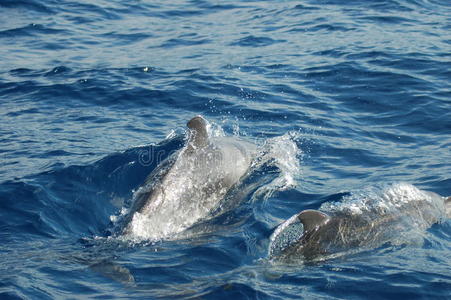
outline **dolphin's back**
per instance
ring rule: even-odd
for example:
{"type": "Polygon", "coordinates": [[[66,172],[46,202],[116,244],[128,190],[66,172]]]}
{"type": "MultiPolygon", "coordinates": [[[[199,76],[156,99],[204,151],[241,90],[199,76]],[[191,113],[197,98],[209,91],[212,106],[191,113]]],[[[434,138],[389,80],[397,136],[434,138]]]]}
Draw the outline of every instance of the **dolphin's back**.
{"type": "Polygon", "coordinates": [[[185,230],[201,219],[208,217],[209,213],[215,210],[230,188],[234,185],[245,175],[251,164],[251,147],[237,139],[224,137],[218,138],[210,138],[207,133],[206,121],[199,116],[190,120],[187,125],[190,130],[187,144],[177,153],[171,159],[167,164],[159,169],[137,193],[135,203],[132,207],[124,234],[152,240],[157,240],[170,237],[185,230]]]}
{"type": "Polygon", "coordinates": [[[335,220],[337,229],[333,230],[338,233],[330,245],[339,245],[342,250],[352,247],[360,247],[373,248],[388,242],[395,243],[401,243],[417,236],[419,232],[423,232],[433,224],[437,223],[446,218],[444,202],[442,197],[435,193],[421,190],[412,185],[403,183],[399,183],[384,188],[374,198],[370,197],[358,200],[359,206],[354,199],[345,200],[343,204],[335,206],[324,205],[319,209],[324,209],[327,213],[331,214],[335,220]]]}
{"type": "MultiPolygon", "coordinates": [[[[291,242],[287,248],[282,251],[277,251],[279,258],[283,259],[292,258],[299,258],[312,259],[322,255],[327,255],[354,249],[366,249],[375,248],[387,243],[399,244],[409,242],[422,237],[422,233],[433,224],[441,221],[446,218],[451,200],[434,193],[420,190],[410,184],[401,183],[382,187],[378,187],[359,193],[352,194],[339,202],[325,203],[321,206],[318,213],[327,215],[327,223],[307,226],[313,229],[303,231],[301,235],[294,238],[297,242],[291,242]]],[[[276,249],[280,246],[270,244],[270,248],[276,249]]],[[[302,212],[296,216],[302,220],[302,212]]],[[[272,238],[273,242],[280,239],[272,238]]],[[[280,226],[288,227],[284,223],[280,226]]]]}

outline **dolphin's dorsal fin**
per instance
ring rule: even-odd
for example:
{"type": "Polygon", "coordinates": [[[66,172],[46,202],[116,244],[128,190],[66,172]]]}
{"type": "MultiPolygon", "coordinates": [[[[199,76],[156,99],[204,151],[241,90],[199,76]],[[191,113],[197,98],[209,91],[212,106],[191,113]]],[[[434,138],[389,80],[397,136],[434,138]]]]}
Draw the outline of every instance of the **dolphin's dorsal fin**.
{"type": "Polygon", "coordinates": [[[330,219],[330,217],[326,214],[317,210],[305,210],[298,214],[299,221],[303,224],[305,232],[306,231],[310,231],[318,227],[327,223],[330,219]]]}
{"type": "Polygon", "coordinates": [[[197,148],[201,148],[207,145],[208,143],[207,123],[205,119],[201,116],[197,116],[193,118],[187,123],[187,127],[191,130],[190,135],[188,143],[188,146],[195,149],[197,148]]]}

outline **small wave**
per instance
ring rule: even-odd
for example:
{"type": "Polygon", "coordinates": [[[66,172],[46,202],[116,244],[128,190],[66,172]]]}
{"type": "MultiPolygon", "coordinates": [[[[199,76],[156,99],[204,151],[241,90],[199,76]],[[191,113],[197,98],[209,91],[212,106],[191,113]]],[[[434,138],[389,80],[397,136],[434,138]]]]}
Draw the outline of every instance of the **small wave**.
{"type": "Polygon", "coordinates": [[[38,24],[33,23],[26,26],[18,28],[11,29],[0,31],[0,38],[8,38],[29,37],[34,36],[39,34],[46,35],[63,34],[67,34],[67,31],[62,29],[57,29],[46,26],[39,24],[38,24]]]}
{"type": "Polygon", "coordinates": [[[41,1],[26,0],[2,0],[0,3],[0,7],[9,8],[24,8],[33,10],[42,13],[49,13],[47,14],[53,13],[53,10],[48,6],[44,5],[41,1]]]}
{"type": "Polygon", "coordinates": [[[267,37],[253,36],[247,36],[243,38],[242,38],[230,44],[233,46],[252,47],[258,47],[269,46],[275,43],[282,42],[284,41],[279,40],[275,40],[271,38],[267,37]]]}

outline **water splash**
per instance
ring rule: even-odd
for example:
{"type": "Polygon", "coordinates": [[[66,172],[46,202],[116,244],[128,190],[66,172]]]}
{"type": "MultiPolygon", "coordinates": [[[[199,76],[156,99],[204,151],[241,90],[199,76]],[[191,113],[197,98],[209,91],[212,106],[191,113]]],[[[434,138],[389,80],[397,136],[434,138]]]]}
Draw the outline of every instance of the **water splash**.
{"type": "MultiPolygon", "coordinates": [[[[440,220],[446,217],[443,197],[433,193],[421,190],[411,184],[402,183],[388,183],[377,185],[367,187],[359,191],[353,191],[350,195],[346,196],[339,202],[324,203],[320,208],[320,210],[330,213],[342,212],[354,215],[367,213],[386,214],[392,214],[401,216],[406,214],[401,210],[411,206],[414,211],[424,210],[424,203],[430,208],[431,214],[430,219],[440,220]]],[[[419,223],[418,219],[413,223],[419,223]]]]}
{"type": "Polygon", "coordinates": [[[299,132],[292,132],[290,131],[281,136],[271,138],[265,141],[258,158],[255,161],[254,168],[259,168],[263,166],[275,167],[279,173],[270,183],[259,188],[255,193],[254,198],[267,200],[276,191],[280,191],[297,186],[295,178],[301,174],[301,164],[304,153],[298,146],[297,143],[300,140],[301,136],[299,132]]]}

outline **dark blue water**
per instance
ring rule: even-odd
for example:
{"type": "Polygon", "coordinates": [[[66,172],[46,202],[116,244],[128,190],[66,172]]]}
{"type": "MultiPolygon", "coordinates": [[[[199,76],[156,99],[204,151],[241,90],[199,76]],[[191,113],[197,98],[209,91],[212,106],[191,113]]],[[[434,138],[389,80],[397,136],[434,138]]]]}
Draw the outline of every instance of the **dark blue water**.
{"type": "Polygon", "coordinates": [[[410,299],[451,297],[451,224],[449,220],[428,229],[420,242],[378,248],[314,264],[274,264],[268,261],[268,238],[276,225],[303,209],[319,207],[323,202],[339,200],[343,193],[363,189],[376,183],[403,181],[443,195],[451,195],[451,3],[445,0],[331,1],[108,1],[0,0],[0,299],[105,298],[207,298],[211,299],[360,298],[410,299]],[[295,155],[280,142],[279,158],[287,163],[287,174],[272,164],[259,165],[238,188],[244,192],[227,212],[198,226],[207,230],[202,235],[180,240],[132,243],[116,238],[116,219],[157,163],[143,163],[142,154],[152,150],[167,155],[183,147],[186,121],[200,113],[227,135],[240,135],[260,146],[284,136],[296,145],[295,155]]]}

